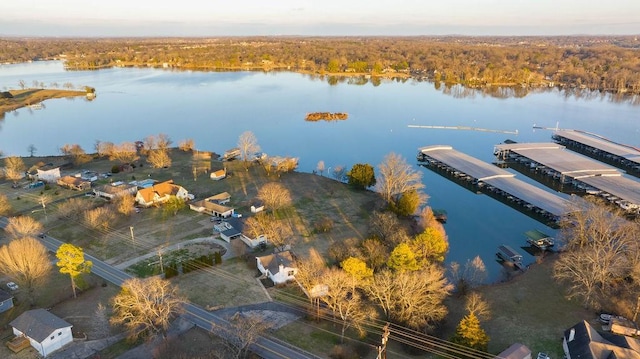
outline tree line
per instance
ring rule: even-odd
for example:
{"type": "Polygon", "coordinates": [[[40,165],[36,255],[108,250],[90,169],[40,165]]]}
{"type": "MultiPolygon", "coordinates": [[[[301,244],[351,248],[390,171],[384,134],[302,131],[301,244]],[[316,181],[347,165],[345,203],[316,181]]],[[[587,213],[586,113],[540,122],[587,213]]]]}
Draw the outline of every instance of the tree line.
{"type": "Polygon", "coordinates": [[[224,38],[74,39],[0,39],[0,62],[20,62],[51,59],[65,59],[67,68],[81,70],[120,66],[163,67],[177,69],[202,70],[279,70],[318,74],[364,74],[374,76],[404,76],[449,84],[461,84],[468,87],[505,86],[533,87],[552,86],[598,90],[613,93],[640,93],[640,64],[637,53],[640,43],[634,36],[588,37],[444,37],[278,37],[224,38]]]}

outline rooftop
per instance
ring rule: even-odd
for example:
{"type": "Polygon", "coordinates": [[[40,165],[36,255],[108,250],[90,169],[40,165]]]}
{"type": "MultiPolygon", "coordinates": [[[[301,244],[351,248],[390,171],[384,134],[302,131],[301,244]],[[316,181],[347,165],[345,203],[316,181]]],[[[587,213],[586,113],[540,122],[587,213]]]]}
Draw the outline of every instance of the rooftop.
{"type": "Polygon", "coordinates": [[[451,146],[441,145],[421,147],[420,152],[436,160],[444,163],[480,181],[485,181],[488,179],[502,177],[514,177],[515,174],[475,158],[453,149],[451,146]]]}
{"type": "Polygon", "coordinates": [[[630,146],[617,143],[600,136],[592,135],[580,131],[562,130],[554,133],[555,136],[559,136],[601,150],[626,159],[631,161],[640,163],[640,149],[630,146]]]}

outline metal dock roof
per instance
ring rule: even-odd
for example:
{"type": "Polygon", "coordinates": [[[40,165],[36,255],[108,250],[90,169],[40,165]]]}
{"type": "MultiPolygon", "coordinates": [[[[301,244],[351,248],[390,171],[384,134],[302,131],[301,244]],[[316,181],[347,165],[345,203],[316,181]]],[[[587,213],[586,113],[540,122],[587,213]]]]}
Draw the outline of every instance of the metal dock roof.
{"type": "Polygon", "coordinates": [[[553,193],[548,192],[531,184],[515,178],[515,174],[455,150],[451,146],[439,145],[423,147],[419,149],[421,153],[428,156],[468,175],[473,177],[479,181],[497,188],[534,206],[544,210],[556,216],[560,216],[564,214],[569,207],[569,201],[553,193]]]}
{"type": "Polygon", "coordinates": [[[630,161],[635,162],[640,164],[640,149],[635,148],[613,142],[604,138],[577,131],[561,130],[554,133],[555,136],[563,137],[570,140],[583,144],[614,155],[622,157],[630,161]]]}
{"type": "Polygon", "coordinates": [[[421,153],[443,163],[480,181],[485,181],[486,179],[502,177],[514,177],[515,174],[475,158],[453,149],[451,146],[441,145],[423,147],[419,149],[421,153]]]}
{"type": "Polygon", "coordinates": [[[544,210],[556,216],[561,216],[569,210],[571,202],[555,194],[546,191],[531,184],[515,178],[492,178],[494,179],[485,180],[484,182],[502,190],[534,206],[544,210]]]}
{"type": "Polygon", "coordinates": [[[504,144],[496,145],[495,148],[500,151],[510,151],[522,156],[554,170],[563,175],[578,178],[585,176],[593,176],[608,175],[621,176],[622,174],[618,169],[581,155],[565,150],[565,147],[554,143],[516,143],[512,144],[504,144]]]}
{"type": "Polygon", "coordinates": [[[640,205],[640,182],[631,179],[623,176],[618,177],[602,176],[597,177],[579,178],[580,181],[608,193],[621,199],[632,203],[636,205],[640,205]]]}

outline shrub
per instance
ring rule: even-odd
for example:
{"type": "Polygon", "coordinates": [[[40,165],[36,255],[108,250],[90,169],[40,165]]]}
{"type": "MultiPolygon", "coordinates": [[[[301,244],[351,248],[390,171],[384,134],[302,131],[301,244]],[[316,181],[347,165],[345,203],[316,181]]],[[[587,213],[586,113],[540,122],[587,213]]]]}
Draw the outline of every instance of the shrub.
{"type": "Polygon", "coordinates": [[[164,267],[165,278],[168,279],[177,276],[178,274],[177,268],[175,267],[175,263],[173,263],[164,267]]]}
{"type": "Polygon", "coordinates": [[[112,173],[119,173],[120,171],[120,170],[119,166],[115,165],[113,167],[112,165],[111,172],[112,173]]]}
{"type": "Polygon", "coordinates": [[[215,257],[215,264],[217,265],[222,263],[222,257],[220,252],[215,252],[214,259],[215,257]]]}
{"type": "Polygon", "coordinates": [[[332,219],[328,217],[325,216],[314,223],[314,230],[319,233],[322,233],[327,232],[333,229],[334,225],[334,223],[332,219]]]}

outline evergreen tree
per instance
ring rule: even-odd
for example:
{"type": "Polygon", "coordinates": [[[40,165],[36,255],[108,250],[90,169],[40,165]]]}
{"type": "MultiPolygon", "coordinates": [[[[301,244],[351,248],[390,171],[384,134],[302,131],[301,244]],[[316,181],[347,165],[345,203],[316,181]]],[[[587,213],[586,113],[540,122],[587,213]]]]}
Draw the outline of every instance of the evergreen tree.
{"type": "Polygon", "coordinates": [[[455,335],[451,338],[451,342],[467,346],[473,349],[487,351],[490,338],[480,326],[480,321],[474,313],[470,313],[461,320],[457,327],[455,335]]]}
{"type": "Polygon", "coordinates": [[[419,269],[420,265],[417,260],[415,254],[407,243],[402,243],[395,247],[388,259],[387,263],[388,267],[396,271],[414,271],[419,269]]]}
{"type": "Polygon", "coordinates": [[[347,172],[348,183],[353,186],[360,189],[365,189],[369,187],[374,186],[376,183],[375,175],[373,166],[367,164],[357,163],[359,164],[354,164],[350,171],[347,172]]]}

